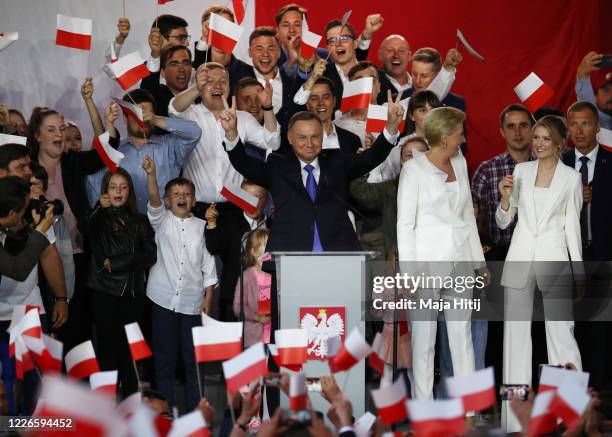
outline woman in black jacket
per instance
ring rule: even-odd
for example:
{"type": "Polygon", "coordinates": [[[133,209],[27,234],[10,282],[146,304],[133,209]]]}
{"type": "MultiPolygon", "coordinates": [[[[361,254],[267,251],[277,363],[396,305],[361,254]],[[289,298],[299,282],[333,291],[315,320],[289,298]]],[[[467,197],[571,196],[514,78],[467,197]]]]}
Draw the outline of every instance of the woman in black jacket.
{"type": "Polygon", "coordinates": [[[156,245],[154,239],[154,233],[146,217],[138,212],[132,181],[128,172],[118,167],[116,173],[106,172],[102,182],[101,196],[86,220],[85,232],[89,238],[91,253],[87,284],[92,290],[92,311],[98,346],[97,357],[101,370],[119,370],[118,380],[124,397],[138,390],[137,377],[132,361],[124,326],[135,321],[141,323],[144,311],[145,271],[156,262],[156,245]]]}

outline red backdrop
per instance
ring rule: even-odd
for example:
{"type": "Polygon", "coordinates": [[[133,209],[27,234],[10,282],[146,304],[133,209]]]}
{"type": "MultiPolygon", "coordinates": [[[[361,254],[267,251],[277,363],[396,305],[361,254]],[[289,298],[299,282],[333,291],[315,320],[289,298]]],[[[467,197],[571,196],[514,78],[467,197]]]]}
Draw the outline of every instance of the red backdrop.
{"type": "MultiPolygon", "coordinates": [[[[466,38],[487,60],[483,63],[468,55],[465,49],[459,45],[465,60],[459,65],[457,79],[452,91],[466,98],[468,119],[468,163],[472,172],[480,162],[504,151],[505,144],[499,134],[498,116],[504,106],[519,101],[512,88],[533,71],[555,90],[555,95],[546,105],[566,109],[575,99],[574,86],[576,69],[583,56],[591,50],[612,54],[612,33],[609,28],[612,17],[612,0],[434,0],[422,1],[388,0],[375,2],[362,0],[346,1],[302,0],[298,2],[309,11],[309,28],[322,35],[326,21],[340,17],[348,8],[353,10],[350,21],[359,33],[368,13],[381,13],[385,19],[384,26],[375,37],[369,58],[378,64],[377,52],[380,41],[391,33],[402,34],[409,42],[413,52],[420,47],[431,46],[439,50],[443,56],[456,42],[456,29],[460,28],[466,38]]],[[[256,25],[274,25],[274,14],[289,0],[256,0],[256,25]]]]}

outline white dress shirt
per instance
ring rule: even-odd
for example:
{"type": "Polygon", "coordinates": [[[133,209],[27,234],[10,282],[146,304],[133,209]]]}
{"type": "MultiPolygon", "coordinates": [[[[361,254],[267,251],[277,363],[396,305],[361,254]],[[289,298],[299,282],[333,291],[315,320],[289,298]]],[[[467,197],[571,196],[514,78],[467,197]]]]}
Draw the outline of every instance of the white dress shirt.
{"type": "MultiPolygon", "coordinates": [[[[599,148],[599,145],[596,145],[594,149],[589,152],[588,154],[584,155],[576,149],[574,149],[576,157],[575,164],[575,170],[580,171],[582,164],[580,160],[581,156],[585,156],[590,159],[587,161],[588,179],[588,183],[591,184],[594,174],[596,159],[599,148]]],[[[587,207],[588,239],[589,241],[592,240],[591,215],[591,202],[583,204],[587,207]]]]}
{"type": "MultiPolygon", "coordinates": [[[[220,122],[215,117],[203,104],[193,104],[182,113],[175,110],[172,99],[169,105],[169,112],[170,116],[186,118],[197,122],[203,133],[199,142],[194,150],[188,158],[183,170],[184,176],[194,182],[196,189],[196,200],[208,203],[227,201],[219,195],[225,180],[236,186],[240,186],[244,177],[233,168],[223,147],[225,133],[220,122]]],[[[250,113],[243,111],[237,111],[237,120],[238,136],[244,143],[248,142],[257,147],[263,149],[277,150],[280,146],[280,127],[277,123],[277,130],[273,132],[268,131],[265,127],[260,125],[250,113]]]]}
{"type": "Polygon", "coordinates": [[[386,78],[388,79],[391,84],[396,90],[400,95],[405,91],[410,88],[411,88],[413,84],[412,81],[411,76],[409,72],[405,72],[405,73],[407,77],[407,82],[403,85],[399,84],[399,82],[393,77],[385,73],[386,78]]]}
{"type": "Polygon", "coordinates": [[[323,132],[323,140],[322,149],[326,150],[327,149],[340,149],[339,138],[336,131],[336,127],[332,122],[332,133],[328,135],[324,127],[323,132]]]}
{"type": "Polygon", "coordinates": [[[150,202],[147,207],[149,220],[155,232],[155,239],[157,246],[157,263],[151,268],[147,288],[147,296],[158,305],[171,311],[189,315],[199,314],[203,299],[205,287],[217,284],[217,279],[214,258],[208,251],[206,247],[204,233],[206,222],[193,216],[183,219],[177,217],[163,205],[157,208],[152,207],[150,202]]]}
{"type": "MultiPolygon", "coordinates": [[[[273,91],[272,100],[273,111],[276,115],[281,108],[283,103],[283,84],[282,79],[280,73],[280,69],[277,68],[275,77],[270,81],[271,86],[273,91]]],[[[254,70],[255,77],[260,84],[265,88],[266,84],[266,79],[255,67],[254,70]]]]}

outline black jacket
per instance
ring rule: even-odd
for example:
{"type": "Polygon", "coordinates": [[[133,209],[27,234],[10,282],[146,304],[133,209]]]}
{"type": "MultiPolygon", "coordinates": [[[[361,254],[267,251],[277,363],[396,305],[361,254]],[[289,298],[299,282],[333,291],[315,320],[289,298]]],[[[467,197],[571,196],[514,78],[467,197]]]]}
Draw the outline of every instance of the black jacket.
{"type": "Polygon", "coordinates": [[[154,232],[145,216],[140,214],[138,218],[133,217],[126,206],[119,208],[101,208],[97,202],[88,218],[85,226],[89,236],[91,252],[90,268],[87,281],[88,286],[97,291],[120,297],[126,293],[133,294],[144,294],[145,270],[155,264],[156,260],[157,250],[154,238],[154,232]],[[104,268],[104,260],[109,258],[111,265],[110,273],[104,268]]]}
{"type": "MultiPolygon", "coordinates": [[[[226,67],[229,73],[230,79],[230,94],[232,96],[236,85],[241,78],[249,76],[252,76],[252,67],[244,62],[231,55],[230,63],[226,67]]],[[[194,46],[194,51],[193,68],[197,70],[198,67],[205,62],[205,60],[211,61],[210,54],[207,59],[207,51],[203,51],[197,50],[194,46]]]]}

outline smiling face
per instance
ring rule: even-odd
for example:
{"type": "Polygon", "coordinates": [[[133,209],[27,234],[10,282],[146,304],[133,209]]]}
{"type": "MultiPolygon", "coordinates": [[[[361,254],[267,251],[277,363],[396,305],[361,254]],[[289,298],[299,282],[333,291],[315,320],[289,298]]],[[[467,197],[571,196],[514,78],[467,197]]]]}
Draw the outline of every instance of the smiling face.
{"type": "Polygon", "coordinates": [[[288,135],[289,144],[291,144],[295,154],[300,160],[307,163],[311,163],[319,154],[322,148],[323,136],[323,130],[320,122],[316,120],[295,121],[288,135]]]}
{"type": "Polygon", "coordinates": [[[302,29],[302,14],[297,11],[288,11],[282,16],[277,29],[279,40],[283,46],[287,47],[289,43],[289,39],[295,37],[301,37],[302,29]]]}
{"type": "Polygon", "coordinates": [[[280,49],[277,41],[275,37],[262,35],[253,39],[249,48],[249,54],[252,59],[254,68],[259,71],[263,75],[267,75],[273,72],[277,65],[280,55],[280,49]]]}
{"type": "Polygon", "coordinates": [[[77,126],[71,125],[67,125],[64,132],[64,147],[65,151],[73,150],[76,151],[81,151],[82,147],[82,137],[80,131],[77,126]]]}
{"type": "Polygon", "coordinates": [[[379,51],[379,59],[383,65],[384,72],[392,77],[397,78],[405,76],[410,58],[410,50],[408,42],[399,36],[386,39],[381,45],[379,51]]]}
{"type": "Polygon", "coordinates": [[[192,68],[189,53],[185,50],[178,50],[166,61],[164,69],[162,69],[162,74],[166,81],[167,85],[174,94],[177,94],[187,88],[192,74],[192,68]]]}
{"type": "Polygon", "coordinates": [[[524,151],[530,146],[532,129],[528,113],[521,111],[511,111],[505,114],[500,132],[502,136],[506,141],[508,149],[516,151],[524,151]]]}
{"type": "Polygon", "coordinates": [[[533,133],[532,138],[532,145],[533,151],[537,159],[542,159],[551,158],[555,156],[555,150],[558,146],[554,144],[553,140],[548,129],[542,126],[536,126],[533,133]]]}
{"type": "Polygon", "coordinates": [[[261,108],[261,104],[257,96],[258,92],[263,88],[259,85],[251,85],[238,89],[236,96],[236,106],[238,110],[248,112],[252,114],[260,124],[262,124],[264,115],[261,108]]]}
{"type": "Polygon", "coordinates": [[[336,102],[335,96],[331,91],[328,85],[324,84],[315,84],[312,88],[309,98],[306,104],[308,111],[316,115],[324,124],[331,120],[336,102]]]}
{"type": "Polygon", "coordinates": [[[184,218],[191,216],[191,211],[196,202],[194,190],[187,184],[172,184],[167,190],[164,199],[171,212],[177,217],[184,218]]]}
{"type": "Polygon", "coordinates": [[[202,92],[203,104],[210,110],[222,110],[224,107],[224,100],[226,100],[229,94],[229,79],[227,71],[225,69],[217,68],[213,68],[208,71],[208,76],[202,92]]]}
{"type": "Polygon", "coordinates": [[[333,61],[340,66],[356,61],[355,51],[358,43],[352,36],[350,32],[346,27],[337,26],[329,29],[326,35],[327,47],[330,51],[330,55],[333,61]]]}
{"type": "Polygon", "coordinates": [[[107,193],[110,197],[111,205],[114,207],[120,207],[126,204],[129,194],[129,182],[123,175],[119,174],[115,174],[110,177],[107,193]]]}
{"type": "Polygon", "coordinates": [[[63,140],[65,127],[63,118],[60,115],[52,113],[44,118],[35,136],[40,145],[40,149],[39,154],[45,155],[53,159],[59,159],[64,151],[64,147],[63,140]]]}

